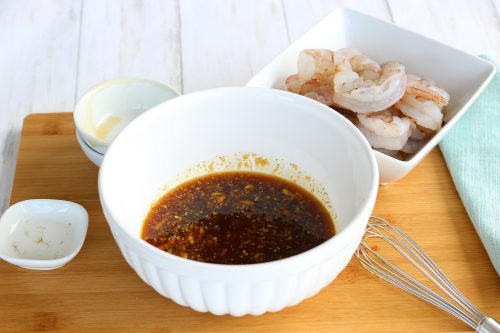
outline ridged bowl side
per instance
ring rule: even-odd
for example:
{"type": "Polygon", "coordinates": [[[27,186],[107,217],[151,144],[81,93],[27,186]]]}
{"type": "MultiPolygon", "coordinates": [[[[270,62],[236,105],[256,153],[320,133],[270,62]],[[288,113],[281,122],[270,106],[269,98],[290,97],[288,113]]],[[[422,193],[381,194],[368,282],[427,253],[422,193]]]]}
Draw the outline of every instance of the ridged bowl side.
{"type": "Polygon", "coordinates": [[[345,267],[354,253],[357,243],[351,244],[322,262],[299,272],[276,279],[253,282],[245,282],[231,283],[204,279],[203,276],[190,276],[177,274],[166,268],[166,265],[159,266],[135,248],[137,244],[131,242],[127,243],[126,237],[122,237],[120,230],[113,230],[113,235],[126,261],[144,281],[160,294],[180,305],[189,307],[196,311],[203,312],[209,312],[215,315],[229,314],[235,316],[240,316],[248,314],[260,315],[266,312],[276,312],[286,307],[295,305],[319,292],[323,288],[332,282],[345,267]]]}

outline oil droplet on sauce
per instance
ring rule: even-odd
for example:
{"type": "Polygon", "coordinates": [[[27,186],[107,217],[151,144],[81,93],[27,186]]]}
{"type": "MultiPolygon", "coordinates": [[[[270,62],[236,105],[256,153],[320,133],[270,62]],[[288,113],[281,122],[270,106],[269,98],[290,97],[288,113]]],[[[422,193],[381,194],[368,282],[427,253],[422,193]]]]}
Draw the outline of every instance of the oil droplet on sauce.
{"type": "Polygon", "coordinates": [[[256,157],[254,160],[256,165],[260,167],[263,167],[269,165],[270,163],[267,159],[260,157],[256,157]]]}

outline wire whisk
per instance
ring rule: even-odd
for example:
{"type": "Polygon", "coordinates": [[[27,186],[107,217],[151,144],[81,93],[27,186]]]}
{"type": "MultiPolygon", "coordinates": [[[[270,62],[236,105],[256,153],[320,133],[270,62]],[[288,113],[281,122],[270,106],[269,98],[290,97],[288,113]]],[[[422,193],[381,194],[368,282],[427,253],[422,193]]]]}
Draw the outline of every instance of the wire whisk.
{"type": "Polygon", "coordinates": [[[360,245],[355,254],[363,267],[376,276],[428,302],[453,315],[480,333],[500,333],[500,324],[494,319],[484,315],[457,289],[428,256],[407,234],[380,217],[372,216],[369,221],[367,228],[360,245]],[[430,288],[413,276],[383,256],[370,245],[376,238],[386,242],[419,271],[434,285],[443,292],[446,297],[430,288]]]}

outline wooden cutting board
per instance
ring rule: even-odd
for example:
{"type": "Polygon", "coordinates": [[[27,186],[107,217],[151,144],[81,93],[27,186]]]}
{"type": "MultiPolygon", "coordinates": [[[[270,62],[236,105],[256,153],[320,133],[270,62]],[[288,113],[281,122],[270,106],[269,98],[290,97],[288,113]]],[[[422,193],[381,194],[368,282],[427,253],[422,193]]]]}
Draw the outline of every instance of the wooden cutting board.
{"type": "MultiPolygon", "coordinates": [[[[315,296],[293,307],[258,317],[248,316],[237,318],[200,313],[178,305],[158,294],[139,279],[120,254],[101,211],[97,188],[98,169],[87,160],[77,143],[71,113],[31,115],[25,119],[12,196],[12,203],[31,198],[51,198],[75,201],[87,209],[90,219],[89,229],[84,246],[78,256],[65,267],[52,271],[33,271],[22,269],[0,261],[0,332],[35,332],[39,331],[78,332],[104,331],[109,332],[358,332],[464,332],[473,331],[453,317],[370,275],[353,259],[335,281],[315,296]]],[[[440,151],[436,148],[417,168],[401,181],[380,188],[374,213],[388,219],[408,232],[428,253],[463,293],[486,314],[500,319],[500,280],[491,264],[458,196],[440,151]]]]}

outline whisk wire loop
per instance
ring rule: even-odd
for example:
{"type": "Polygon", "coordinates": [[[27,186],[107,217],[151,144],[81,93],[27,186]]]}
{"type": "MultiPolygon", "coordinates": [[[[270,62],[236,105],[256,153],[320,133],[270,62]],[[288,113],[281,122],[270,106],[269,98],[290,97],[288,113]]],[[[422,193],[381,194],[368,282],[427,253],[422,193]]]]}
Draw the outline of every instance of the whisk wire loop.
{"type": "MultiPolygon", "coordinates": [[[[458,317],[463,320],[473,328],[474,322],[470,320],[466,314],[459,310],[457,311],[451,302],[448,301],[438,294],[433,291],[405,272],[393,265],[390,261],[383,259],[385,264],[387,264],[391,269],[387,268],[382,264],[375,261],[369,262],[370,258],[358,258],[368,271],[415,296],[419,297],[428,302],[458,317]]],[[[381,257],[375,252],[369,248],[366,248],[376,256],[381,257]]],[[[366,252],[361,252],[362,256],[367,256],[366,252]]]]}
{"type": "Polygon", "coordinates": [[[365,234],[355,254],[363,267],[371,273],[404,290],[409,293],[426,301],[451,314],[479,332],[496,332],[498,323],[493,319],[485,316],[475,307],[463,295],[441,271],[428,255],[403,231],[380,217],[372,216],[369,220],[365,234]],[[414,266],[420,272],[435,286],[445,294],[447,298],[429,287],[385,257],[368,244],[374,239],[380,239],[390,245],[403,258],[414,266]]]}

